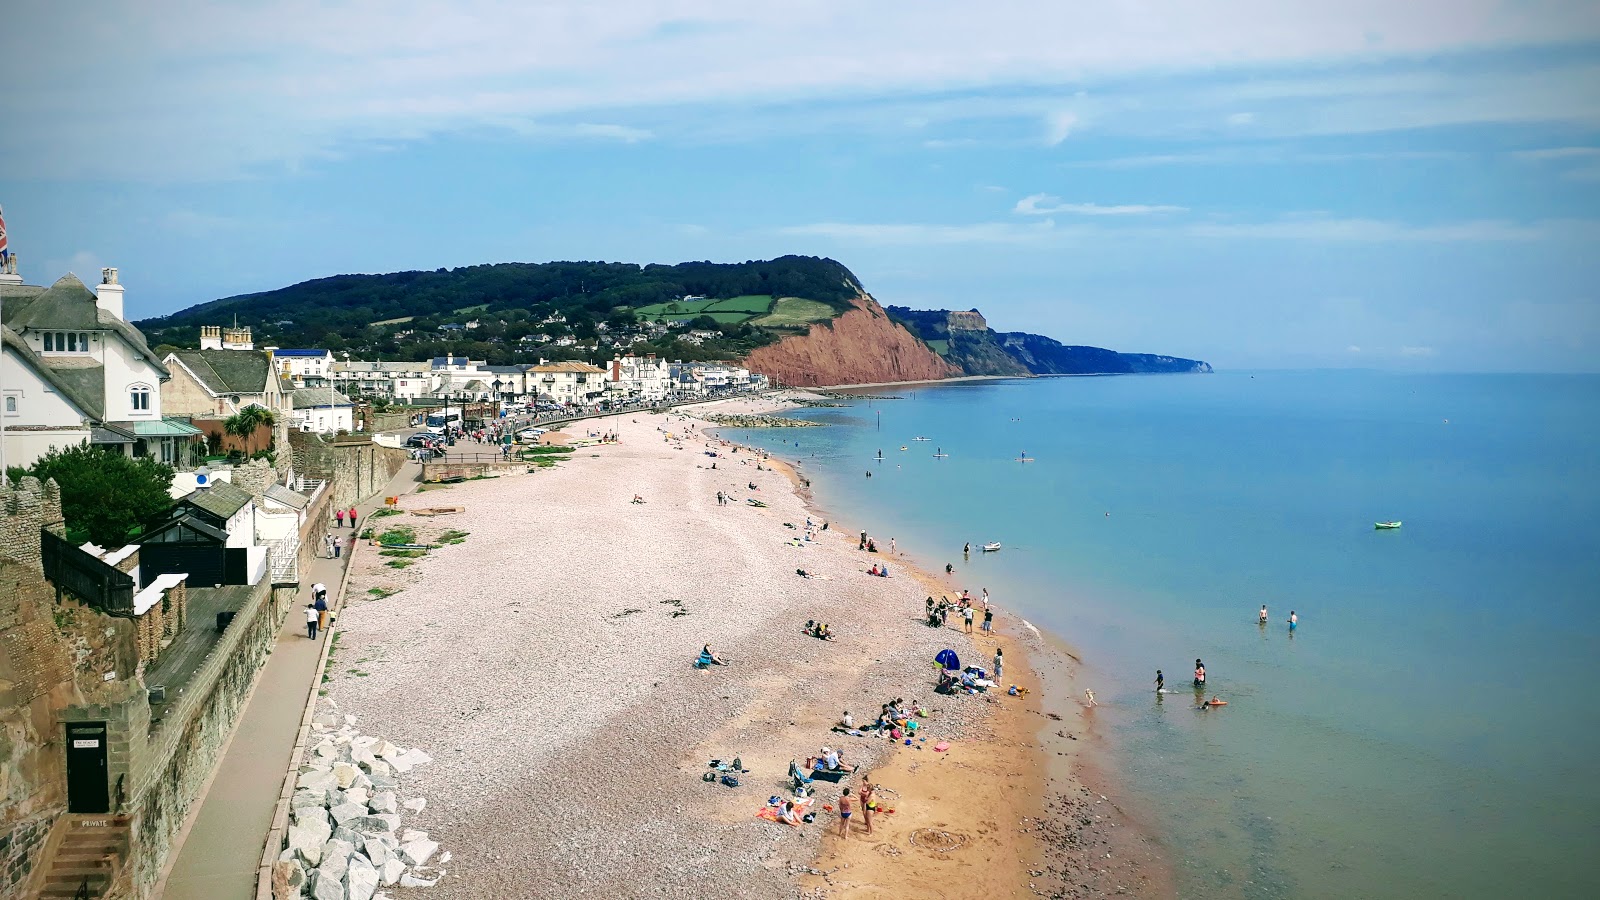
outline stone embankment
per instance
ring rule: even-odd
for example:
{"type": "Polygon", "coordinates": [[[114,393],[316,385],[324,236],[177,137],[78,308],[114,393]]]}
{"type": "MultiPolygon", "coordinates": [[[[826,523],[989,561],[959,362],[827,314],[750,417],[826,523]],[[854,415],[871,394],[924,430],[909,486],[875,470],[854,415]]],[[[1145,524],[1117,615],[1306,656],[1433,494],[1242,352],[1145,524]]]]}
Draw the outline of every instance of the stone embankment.
{"type": "MultiPolygon", "coordinates": [[[[323,700],[324,710],[312,722],[313,735],[321,739],[311,747],[311,758],[300,770],[291,804],[291,823],[283,850],[273,868],[272,889],[274,900],[308,897],[318,900],[386,900],[379,887],[427,887],[436,884],[445,871],[427,866],[440,848],[424,831],[401,827],[401,810],[416,814],[427,806],[424,798],[400,800],[400,776],[432,760],[422,749],[402,749],[385,740],[361,734],[355,727],[356,716],[338,714],[331,701],[323,700]]],[[[439,854],[438,863],[449,862],[449,852],[439,854]]]]}
{"type": "Polygon", "coordinates": [[[710,414],[699,417],[710,424],[727,427],[756,428],[773,428],[818,427],[821,423],[778,416],[710,414]]]}

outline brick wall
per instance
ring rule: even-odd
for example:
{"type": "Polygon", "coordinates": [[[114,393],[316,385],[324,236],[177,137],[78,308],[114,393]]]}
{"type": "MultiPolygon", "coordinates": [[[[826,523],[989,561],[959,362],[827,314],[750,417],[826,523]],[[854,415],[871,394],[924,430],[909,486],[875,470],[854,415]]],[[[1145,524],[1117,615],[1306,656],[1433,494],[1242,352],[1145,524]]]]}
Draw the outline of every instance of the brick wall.
{"type": "Polygon", "coordinates": [[[329,481],[333,508],[346,508],[380,492],[409,459],[406,452],[399,449],[379,446],[365,439],[352,439],[328,443],[315,435],[293,432],[291,438],[297,470],[310,477],[329,481]]]}

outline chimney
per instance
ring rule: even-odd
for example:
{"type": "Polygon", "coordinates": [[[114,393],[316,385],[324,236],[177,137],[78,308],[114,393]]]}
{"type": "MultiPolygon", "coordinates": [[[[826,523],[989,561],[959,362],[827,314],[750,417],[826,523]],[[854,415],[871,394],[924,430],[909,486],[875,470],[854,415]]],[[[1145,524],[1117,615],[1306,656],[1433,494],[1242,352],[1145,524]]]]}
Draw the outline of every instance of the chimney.
{"type": "Polygon", "coordinates": [[[118,270],[114,268],[102,268],[102,283],[96,287],[96,306],[100,309],[119,319],[123,319],[124,303],[124,289],[118,282],[118,270]]]}
{"type": "Polygon", "coordinates": [[[211,350],[222,349],[221,326],[200,326],[200,350],[211,350]]]}

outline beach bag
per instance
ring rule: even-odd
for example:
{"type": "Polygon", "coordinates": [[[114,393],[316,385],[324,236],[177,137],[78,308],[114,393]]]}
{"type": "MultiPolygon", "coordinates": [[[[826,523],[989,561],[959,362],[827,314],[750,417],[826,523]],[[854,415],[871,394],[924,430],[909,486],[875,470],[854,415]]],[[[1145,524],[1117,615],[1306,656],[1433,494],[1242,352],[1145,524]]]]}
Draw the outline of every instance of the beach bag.
{"type": "Polygon", "coordinates": [[[702,780],[706,782],[715,782],[717,778],[716,772],[709,770],[702,775],[702,780]]]}
{"type": "Polygon", "coordinates": [[[726,775],[723,775],[720,780],[723,785],[730,787],[738,787],[740,783],[736,777],[730,774],[726,775]]]}

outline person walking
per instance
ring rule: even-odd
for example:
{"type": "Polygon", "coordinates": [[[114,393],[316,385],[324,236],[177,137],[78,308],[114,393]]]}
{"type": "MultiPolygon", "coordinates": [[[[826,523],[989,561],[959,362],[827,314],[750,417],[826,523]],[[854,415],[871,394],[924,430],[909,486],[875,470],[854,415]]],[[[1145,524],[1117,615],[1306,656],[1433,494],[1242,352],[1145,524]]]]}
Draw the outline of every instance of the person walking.
{"type": "Polygon", "coordinates": [[[972,633],[973,629],[974,611],[969,605],[963,609],[964,629],[966,633],[972,633]]]}
{"type": "Polygon", "coordinates": [[[341,549],[342,551],[341,540],[337,537],[331,537],[333,553],[333,558],[337,559],[341,558],[341,549]]]}
{"type": "Polygon", "coordinates": [[[986,607],[985,609],[981,628],[986,633],[993,633],[993,621],[994,613],[992,609],[986,607]]]}
{"type": "Polygon", "coordinates": [[[982,604],[985,609],[988,609],[989,605],[989,593],[986,587],[982,589],[982,604]]]}
{"type": "Polygon", "coordinates": [[[849,821],[852,814],[852,804],[851,791],[850,787],[845,787],[838,802],[839,820],[838,834],[843,839],[848,839],[849,821]]]}
{"type": "Polygon", "coordinates": [[[350,528],[353,530],[356,528],[357,514],[356,508],[353,504],[347,511],[347,516],[350,528]]]}
{"type": "Polygon", "coordinates": [[[325,534],[323,543],[327,559],[334,559],[334,537],[330,534],[325,534]]]}
{"type": "Polygon", "coordinates": [[[328,623],[328,619],[329,611],[326,600],[326,589],[319,591],[314,590],[314,599],[313,606],[318,613],[318,617],[317,622],[319,629],[326,630],[328,623]]]}
{"type": "Polygon", "coordinates": [[[342,507],[334,512],[336,517],[338,527],[340,528],[344,527],[345,511],[342,507]]]}
{"type": "Polygon", "coordinates": [[[1258,624],[1262,626],[1266,625],[1268,621],[1268,608],[1264,603],[1260,609],[1259,613],[1258,624]]]}
{"type": "Polygon", "coordinates": [[[994,679],[998,684],[1003,676],[1003,650],[997,646],[993,662],[994,666],[994,679]]]}
{"type": "Polygon", "coordinates": [[[1296,614],[1292,609],[1288,621],[1288,625],[1291,632],[1296,629],[1298,619],[1296,614]]]}
{"type": "Polygon", "coordinates": [[[319,614],[315,607],[315,604],[307,604],[305,612],[308,638],[315,640],[317,637],[319,622],[319,614]]]}
{"type": "Polygon", "coordinates": [[[891,554],[896,553],[896,539],[893,537],[891,537],[890,544],[890,550],[891,554]]]}

